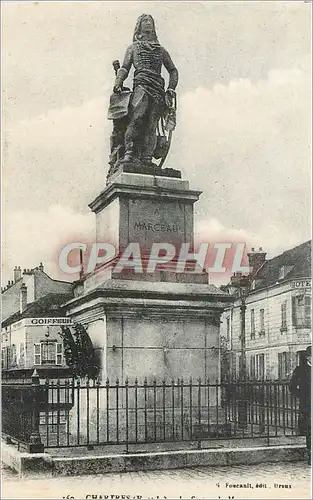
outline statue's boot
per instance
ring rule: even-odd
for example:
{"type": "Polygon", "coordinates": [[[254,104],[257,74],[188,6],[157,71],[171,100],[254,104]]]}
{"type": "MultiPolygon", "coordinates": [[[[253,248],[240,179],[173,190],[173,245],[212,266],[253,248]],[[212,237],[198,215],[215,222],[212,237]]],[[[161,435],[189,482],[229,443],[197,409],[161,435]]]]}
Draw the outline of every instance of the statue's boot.
{"type": "Polygon", "coordinates": [[[141,165],[141,163],[140,159],[136,153],[135,155],[135,149],[126,145],[126,148],[124,156],[121,162],[122,165],[133,167],[137,169],[140,169],[141,165]]]}
{"type": "Polygon", "coordinates": [[[134,150],[134,146],[133,142],[128,142],[130,143],[126,143],[124,158],[123,159],[123,163],[133,163],[135,157],[134,150]]]}
{"type": "Polygon", "coordinates": [[[143,164],[145,166],[149,166],[151,167],[156,166],[152,161],[152,156],[148,155],[146,155],[141,158],[142,165],[143,164]]]}
{"type": "Polygon", "coordinates": [[[134,156],[133,152],[128,152],[126,151],[123,159],[123,163],[132,163],[134,160],[134,156]]]}

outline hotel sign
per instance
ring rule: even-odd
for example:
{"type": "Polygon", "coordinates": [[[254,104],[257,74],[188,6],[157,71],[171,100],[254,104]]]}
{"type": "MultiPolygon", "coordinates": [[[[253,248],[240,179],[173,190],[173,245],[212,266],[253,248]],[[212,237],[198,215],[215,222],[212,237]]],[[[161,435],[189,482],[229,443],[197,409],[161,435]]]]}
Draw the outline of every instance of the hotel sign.
{"type": "Polygon", "coordinates": [[[305,279],[303,280],[295,280],[291,282],[291,286],[293,289],[306,288],[311,288],[311,280],[305,279]]]}

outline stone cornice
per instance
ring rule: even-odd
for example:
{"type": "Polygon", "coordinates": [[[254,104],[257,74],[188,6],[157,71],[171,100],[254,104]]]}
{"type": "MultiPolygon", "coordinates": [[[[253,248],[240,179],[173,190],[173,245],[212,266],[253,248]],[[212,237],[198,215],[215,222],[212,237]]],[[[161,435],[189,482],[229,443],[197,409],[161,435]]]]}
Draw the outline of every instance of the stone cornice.
{"type": "Polygon", "coordinates": [[[75,299],[69,302],[66,307],[68,315],[73,316],[81,314],[86,311],[90,311],[94,310],[94,314],[99,314],[101,308],[105,314],[115,313],[132,315],[145,314],[151,315],[154,311],[157,315],[164,314],[183,317],[189,317],[193,314],[195,317],[204,316],[220,315],[225,308],[225,303],[219,300],[218,296],[212,297],[210,301],[208,298],[195,300],[188,300],[188,297],[179,300],[177,297],[175,301],[169,299],[161,298],[157,299],[149,298],[143,296],[139,297],[123,297],[119,294],[114,296],[102,293],[97,293],[89,294],[75,299]]]}
{"type": "Polygon", "coordinates": [[[136,199],[159,199],[175,201],[182,201],[193,204],[198,200],[202,192],[198,190],[190,190],[178,189],[156,186],[139,186],[135,185],[118,183],[111,184],[94,199],[88,206],[93,212],[97,213],[112,202],[116,197],[124,197],[136,199]]]}

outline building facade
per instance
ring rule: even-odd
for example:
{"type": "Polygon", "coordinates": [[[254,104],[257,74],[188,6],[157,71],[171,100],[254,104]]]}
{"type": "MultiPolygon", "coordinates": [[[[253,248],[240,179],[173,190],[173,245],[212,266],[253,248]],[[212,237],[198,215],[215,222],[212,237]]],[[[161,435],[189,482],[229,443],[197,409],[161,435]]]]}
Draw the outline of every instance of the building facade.
{"type": "Polygon", "coordinates": [[[64,315],[62,304],[72,297],[72,284],[66,282],[54,280],[45,273],[42,264],[34,269],[21,271],[17,266],[14,271],[14,281],[10,281],[2,291],[2,319],[1,342],[1,354],[2,370],[10,372],[30,371],[34,369],[65,368],[66,366],[63,354],[63,343],[59,333],[62,325],[70,324],[71,320],[64,315]]]}
{"type": "MultiPolygon", "coordinates": [[[[309,241],[266,261],[266,255],[261,248],[258,252],[252,251],[249,255],[249,264],[252,269],[249,281],[249,289],[245,298],[245,354],[246,374],[253,379],[287,380],[300,360],[307,346],[311,344],[311,242],[309,241]]],[[[222,315],[221,334],[221,342],[224,352],[222,367],[222,375],[223,379],[239,377],[240,359],[242,349],[241,328],[242,301],[237,297],[237,293],[231,282],[228,287],[229,293],[234,294],[234,301],[231,307],[227,308],[222,315]]]]}

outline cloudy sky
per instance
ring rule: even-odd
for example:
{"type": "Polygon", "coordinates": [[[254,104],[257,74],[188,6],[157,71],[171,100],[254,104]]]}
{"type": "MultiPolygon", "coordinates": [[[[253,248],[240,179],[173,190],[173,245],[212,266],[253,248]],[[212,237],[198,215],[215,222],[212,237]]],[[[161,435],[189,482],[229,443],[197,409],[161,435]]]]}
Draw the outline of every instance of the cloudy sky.
{"type": "Polygon", "coordinates": [[[106,120],[108,100],[113,83],[112,60],[123,58],[126,46],[130,44],[136,19],[142,12],[151,13],[155,18],[159,40],[169,51],[180,73],[178,92],[178,121],[167,166],[182,170],[184,178],[190,180],[191,186],[204,191],[196,207],[196,231],[203,241],[246,241],[248,245],[263,246],[270,257],[310,238],[310,32],[311,4],[299,1],[291,2],[137,2],[122,2],[52,2],[2,3],[3,153],[3,280],[12,279],[13,266],[32,267],[44,260],[47,271],[56,277],[67,278],[59,274],[55,263],[58,250],[63,243],[93,236],[94,218],[87,205],[105,186],[111,123],[106,120]]]}

